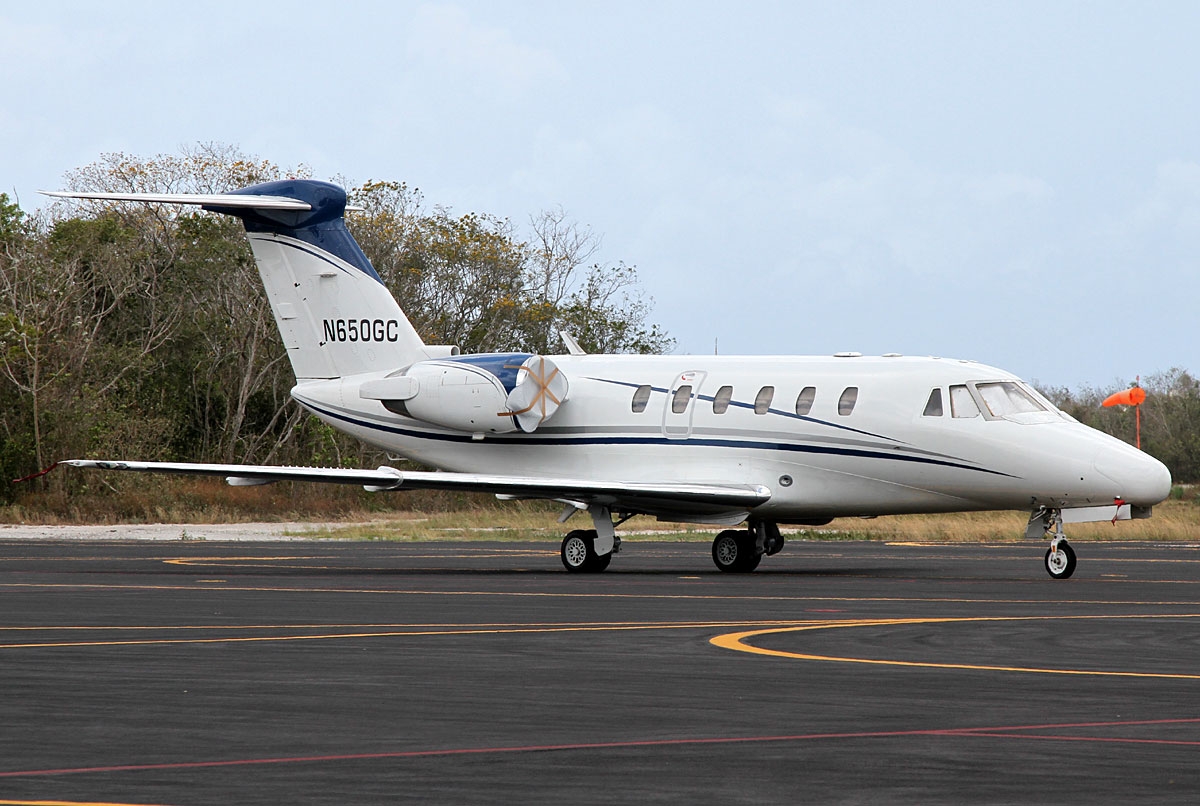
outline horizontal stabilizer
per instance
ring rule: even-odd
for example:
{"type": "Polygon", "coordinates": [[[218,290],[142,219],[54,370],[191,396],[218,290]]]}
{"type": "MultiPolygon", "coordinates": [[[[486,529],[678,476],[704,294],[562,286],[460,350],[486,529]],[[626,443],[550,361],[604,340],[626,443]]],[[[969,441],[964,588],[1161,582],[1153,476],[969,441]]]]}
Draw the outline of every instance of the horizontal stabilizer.
{"type": "Polygon", "coordinates": [[[748,510],[769,501],[772,492],[762,485],[728,485],[669,482],[655,483],[491,475],[449,472],[405,471],[383,466],[375,470],[223,464],[67,460],[59,464],[86,468],[225,477],[229,483],[239,486],[285,480],[364,485],[370,491],[433,489],[491,493],[508,497],[580,501],[653,514],[683,508],[701,508],[711,511],[748,510]]]}
{"type": "Polygon", "coordinates": [[[312,204],[299,199],[268,195],[231,194],[146,193],[77,192],[67,191],[38,191],[45,195],[58,198],[70,198],[77,199],[199,205],[228,208],[266,209],[307,211],[312,209],[312,204]]]}

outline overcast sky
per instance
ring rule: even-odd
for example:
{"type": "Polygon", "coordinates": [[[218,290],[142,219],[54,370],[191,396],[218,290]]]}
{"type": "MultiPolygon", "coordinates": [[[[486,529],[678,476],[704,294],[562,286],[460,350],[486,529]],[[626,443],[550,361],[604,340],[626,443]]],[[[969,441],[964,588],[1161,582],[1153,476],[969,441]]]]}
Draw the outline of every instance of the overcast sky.
{"type": "Polygon", "coordinates": [[[1200,283],[1200,3],[880,3],[356,2],[44,2],[0,5],[0,189],[33,210],[67,173],[113,151],[149,157],[204,140],[228,144],[284,166],[307,164],[318,178],[401,180],[422,190],[428,203],[506,216],[524,226],[538,210],[559,207],[603,236],[602,259],[635,264],[655,306],[652,318],[678,340],[678,353],[721,353],[821,354],[850,350],[975,358],[1051,386],[1102,386],[1177,366],[1200,372],[1196,314],[1200,283]]]}

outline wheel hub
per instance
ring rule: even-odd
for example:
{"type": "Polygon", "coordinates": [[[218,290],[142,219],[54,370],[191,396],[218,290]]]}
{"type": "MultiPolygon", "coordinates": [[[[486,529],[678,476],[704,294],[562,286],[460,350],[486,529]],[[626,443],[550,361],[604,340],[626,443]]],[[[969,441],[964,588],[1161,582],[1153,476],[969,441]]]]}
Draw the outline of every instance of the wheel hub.
{"type": "Polygon", "coordinates": [[[1067,556],[1065,552],[1060,549],[1056,549],[1051,554],[1048,562],[1051,568],[1052,572],[1057,574],[1061,573],[1066,569],[1067,563],[1067,556]]]}
{"type": "Polygon", "coordinates": [[[567,543],[564,550],[564,555],[569,564],[575,567],[580,567],[586,562],[587,556],[587,547],[584,541],[578,538],[572,538],[567,543]]]}
{"type": "Polygon", "coordinates": [[[718,543],[716,552],[721,564],[730,565],[736,561],[738,553],[738,549],[736,541],[730,538],[723,538],[718,543]]]}

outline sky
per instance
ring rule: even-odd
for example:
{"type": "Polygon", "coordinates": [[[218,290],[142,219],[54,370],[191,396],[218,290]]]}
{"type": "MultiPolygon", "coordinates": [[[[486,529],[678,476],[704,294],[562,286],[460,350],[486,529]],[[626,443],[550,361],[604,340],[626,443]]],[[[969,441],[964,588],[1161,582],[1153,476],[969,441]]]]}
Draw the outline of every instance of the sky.
{"type": "Polygon", "coordinates": [[[427,204],[508,217],[523,228],[538,211],[559,208],[603,238],[599,260],[636,265],[656,322],[677,340],[676,354],[766,354],[897,353],[976,359],[1048,386],[1105,387],[1176,367],[1200,373],[1196,312],[1200,286],[1200,4],[1096,2],[499,2],[66,2],[0,4],[0,189],[30,211],[43,203],[36,190],[62,187],[65,174],[114,151],[148,158],[202,142],[225,143],[282,166],[308,165],[316,178],[399,180],[421,189],[427,204]]]}

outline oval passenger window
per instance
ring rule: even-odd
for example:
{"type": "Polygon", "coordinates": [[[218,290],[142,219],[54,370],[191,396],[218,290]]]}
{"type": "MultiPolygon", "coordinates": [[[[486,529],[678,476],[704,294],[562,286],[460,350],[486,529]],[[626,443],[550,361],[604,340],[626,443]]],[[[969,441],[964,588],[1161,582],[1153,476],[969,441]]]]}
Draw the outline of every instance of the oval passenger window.
{"type": "Polygon", "coordinates": [[[640,413],[645,411],[651,394],[651,385],[641,385],[635,390],[632,401],[632,413],[640,413]]]}
{"type": "Polygon", "coordinates": [[[854,409],[857,401],[858,393],[858,387],[849,387],[844,390],[839,399],[838,406],[838,413],[843,416],[850,415],[854,409]]]}

